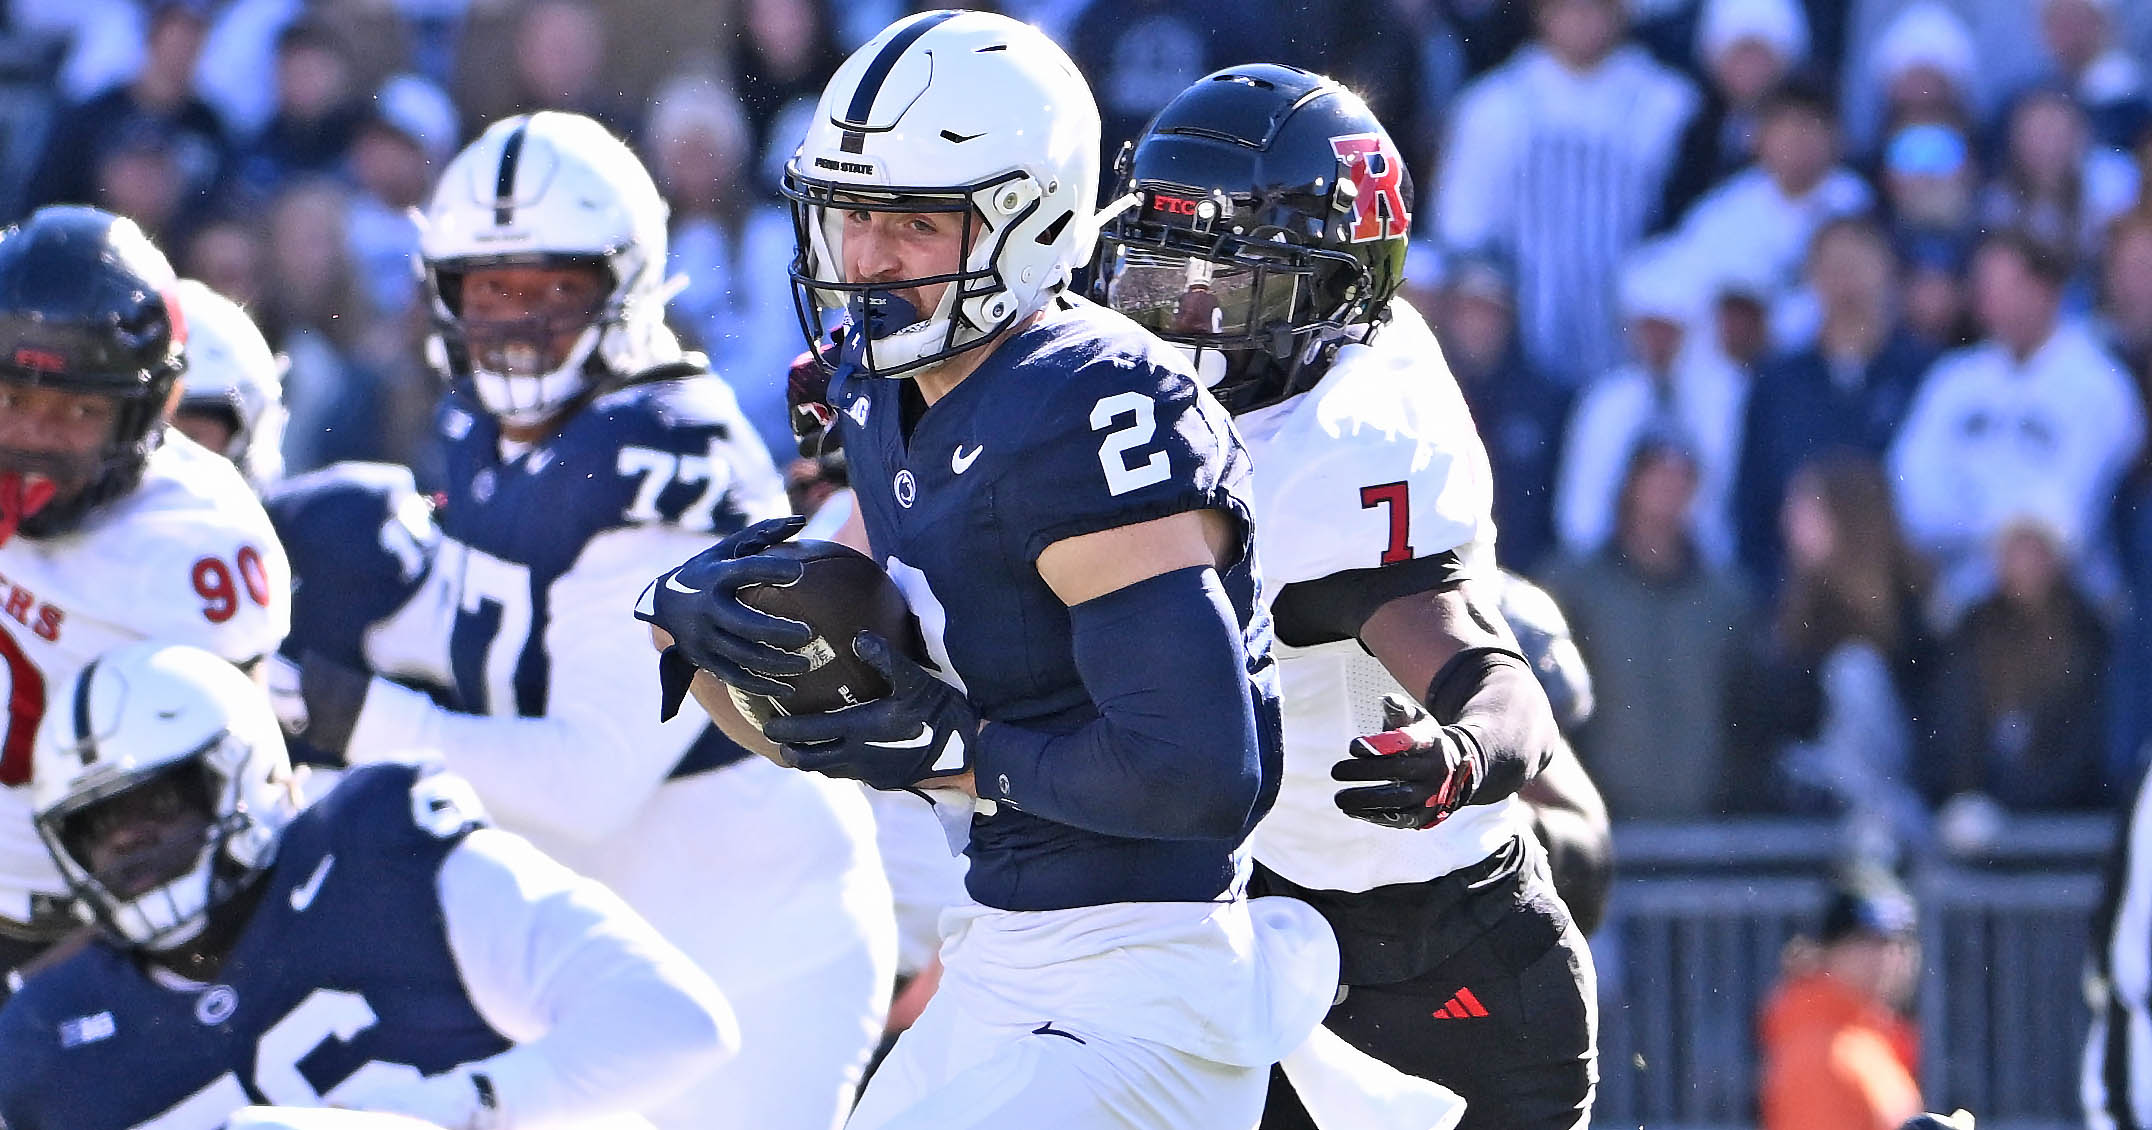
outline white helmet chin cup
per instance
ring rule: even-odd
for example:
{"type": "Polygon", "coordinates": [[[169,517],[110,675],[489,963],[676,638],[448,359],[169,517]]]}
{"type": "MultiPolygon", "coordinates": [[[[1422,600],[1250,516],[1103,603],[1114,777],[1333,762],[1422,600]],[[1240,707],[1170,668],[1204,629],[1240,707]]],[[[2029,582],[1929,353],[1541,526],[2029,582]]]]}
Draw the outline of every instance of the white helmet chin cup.
{"type": "Polygon", "coordinates": [[[508,426],[529,427],[543,424],[587,387],[586,365],[605,332],[598,326],[586,329],[561,364],[542,374],[507,373],[483,368],[474,360],[467,360],[470,389],[487,412],[508,426]]]}
{"type": "Polygon", "coordinates": [[[960,217],[970,241],[962,263],[927,279],[947,281],[943,297],[921,322],[872,339],[865,350],[872,372],[889,377],[914,372],[973,347],[1041,309],[1089,257],[1098,227],[1096,200],[1101,121],[1089,88],[1063,50],[1031,26],[992,13],[939,11],[913,16],[891,25],[845,62],[830,81],[799,149],[787,166],[783,189],[794,209],[796,244],[793,275],[803,329],[814,341],[827,311],[842,309],[856,293],[934,285],[917,278],[862,285],[845,280],[840,213],[846,208],[902,212],[941,212],[960,217]]]}
{"type": "Polygon", "coordinates": [[[450,162],[425,211],[420,254],[437,331],[428,355],[503,423],[540,424],[586,393],[595,370],[601,378],[629,376],[681,356],[677,342],[664,325],[668,208],[634,151],[589,117],[557,111],[542,111],[497,121],[450,162]],[[464,341],[460,289],[463,273],[492,266],[548,266],[577,261],[604,263],[612,286],[564,362],[542,373],[481,372],[464,341]]]}
{"type": "Polygon", "coordinates": [[[37,831],[85,915],[124,944],[149,949],[168,949],[199,936],[213,908],[274,863],[280,833],[296,812],[282,732],[264,691],[228,661],[197,648],[145,641],[111,649],[76,675],[54,701],[76,703],[73,709],[48,711],[40,728],[31,794],[37,831]],[[154,887],[129,895],[108,888],[79,856],[68,835],[70,818],[149,783],[188,771],[198,773],[208,826],[200,849],[154,887]]]}

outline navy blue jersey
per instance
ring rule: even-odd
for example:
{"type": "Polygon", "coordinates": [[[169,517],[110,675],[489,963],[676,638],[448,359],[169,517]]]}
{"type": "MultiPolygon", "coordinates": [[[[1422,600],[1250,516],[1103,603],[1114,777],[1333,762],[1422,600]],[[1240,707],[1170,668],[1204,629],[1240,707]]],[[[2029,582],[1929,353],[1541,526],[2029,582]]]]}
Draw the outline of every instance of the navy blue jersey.
{"type": "Polygon", "coordinates": [[[213,984],[203,987],[151,976],[126,951],[101,941],[29,980],[0,1012],[0,1117],[11,1130],[209,1130],[247,1103],[321,1106],[348,1079],[436,1073],[507,1050],[511,1043],[487,1024],[467,998],[446,934],[436,883],[442,860],[481,821],[461,780],[414,767],[385,765],[357,769],[288,826],[259,901],[213,984]]]}
{"type": "MultiPolygon", "coordinates": [[[[1263,737],[1263,787],[1250,827],[1275,797],[1280,761],[1269,622],[1254,561],[1249,461],[1220,406],[1198,388],[1172,349],[1115,312],[1067,299],[1032,327],[1005,340],[982,365],[918,418],[907,439],[902,417],[911,382],[840,375],[830,389],[870,545],[919,615],[933,660],[953,674],[984,719],[1054,733],[1072,733],[1100,716],[1075,667],[1069,612],[1035,568],[1040,551],[1060,540],[1197,509],[1216,508],[1239,520],[1242,553],[1221,577],[1243,630],[1263,737]]],[[[1053,909],[1121,901],[1198,901],[1216,898],[1231,884],[1237,837],[1229,841],[1124,839],[1055,823],[1004,805],[972,821],[967,889],[983,905],[1012,910],[1053,909]]]]}
{"type": "MultiPolygon", "coordinates": [[[[447,656],[458,709],[475,714],[545,716],[553,666],[545,641],[554,583],[569,572],[595,537],[628,527],[664,526],[717,537],[789,510],[769,455],[742,419],[729,389],[716,378],[682,364],[679,377],[635,382],[599,397],[569,418],[558,433],[505,458],[496,422],[475,403],[451,393],[437,414],[449,489],[440,522],[445,536],[436,570],[453,572],[457,594],[447,656]]],[[[735,761],[747,753],[712,727],[706,728],[675,773],[694,772],[735,761]]],[[[675,561],[652,560],[646,571],[661,570],[675,561]]]]}

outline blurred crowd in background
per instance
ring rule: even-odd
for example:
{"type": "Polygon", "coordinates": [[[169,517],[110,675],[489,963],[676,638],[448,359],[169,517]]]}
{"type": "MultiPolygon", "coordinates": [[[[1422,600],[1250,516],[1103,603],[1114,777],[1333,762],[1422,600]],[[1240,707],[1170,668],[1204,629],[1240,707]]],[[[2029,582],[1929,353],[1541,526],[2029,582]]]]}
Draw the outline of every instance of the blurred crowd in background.
{"type": "MultiPolygon", "coordinates": [[[[2152,4],[2090,0],[1005,0],[1068,45],[1099,96],[1108,158],[1176,91],[1216,66],[1270,59],[1330,72],[1364,93],[1405,152],[1417,192],[1409,298],[1434,322],[1496,465],[1501,556],[1563,601],[1598,680],[1599,712],[1577,741],[1618,819],[1684,821],[1755,812],[1841,817],[1885,845],[1979,842],[2006,812],[2118,808],[2142,767],[2152,724],[2152,465],[2144,439],[2152,346],[2152,4]]],[[[395,460],[430,478],[427,420],[439,387],[427,364],[414,215],[444,162],[491,119],[548,106],[595,115],[637,146],[671,204],[676,330],[729,381],[780,461],[791,452],[782,389],[800,342],[786,273],[793,233],[776,184],[818,90],[844,54],[912,5],[903,0],[10,0],[0,40],[0,219],[55,201],[89,201],[136,218],[189,274],[244,303],[289,362],[287,463],[295,472],[348,457],[395,460]]]]}

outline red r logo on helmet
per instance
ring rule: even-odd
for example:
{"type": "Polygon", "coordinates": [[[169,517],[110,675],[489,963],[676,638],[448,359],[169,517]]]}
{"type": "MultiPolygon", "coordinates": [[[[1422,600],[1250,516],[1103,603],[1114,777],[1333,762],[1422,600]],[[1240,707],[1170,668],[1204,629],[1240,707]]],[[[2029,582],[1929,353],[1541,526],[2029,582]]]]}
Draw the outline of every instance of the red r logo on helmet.
{"type": "Polygon", "coordinates": [[[1334,136],[1331,141],[1334,153],[1345,166],[1357,190],[1348,240],[1354,243],[1403,237],[1409,232],[1410,215],[1403,197],[1403,163],[1393,146],[1384,138],[1375,133],[1334,136]]]}

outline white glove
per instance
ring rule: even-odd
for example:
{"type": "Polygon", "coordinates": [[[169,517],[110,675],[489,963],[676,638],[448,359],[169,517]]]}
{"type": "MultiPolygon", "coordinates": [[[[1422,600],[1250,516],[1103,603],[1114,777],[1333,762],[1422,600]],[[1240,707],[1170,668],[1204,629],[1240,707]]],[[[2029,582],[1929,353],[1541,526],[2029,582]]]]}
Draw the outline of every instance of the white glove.
{"type": "Polygon", "coordinates": [[[309,717],[302,691],[302,669],[300,665],[280,652],[273,651],[266,658],[262,667],[265,677],[265,685],[275,713],[285,732],[293,736],[302,735],[308,727],[309,717]]]}
{"type": "Polygon", "coordinates": [[[443,1073],[414,1081],[385,1082],[375,1085],[346,1086],[338,1088],[331,1101],[350,1110],[406,1115],[448,1130],[488,1130],[505,1124],[500,1112],[489,1101],[493,1088],[472,1065],[464,1064],[443,1073]]]}
{"type": "Polygon", "coordinates": [[[266,1107],[250,1106],[236,1111],[225,1124],[226,1130],[441,1130],[433,1124],[395,1114],[323,1108],[266,1107]]]}

